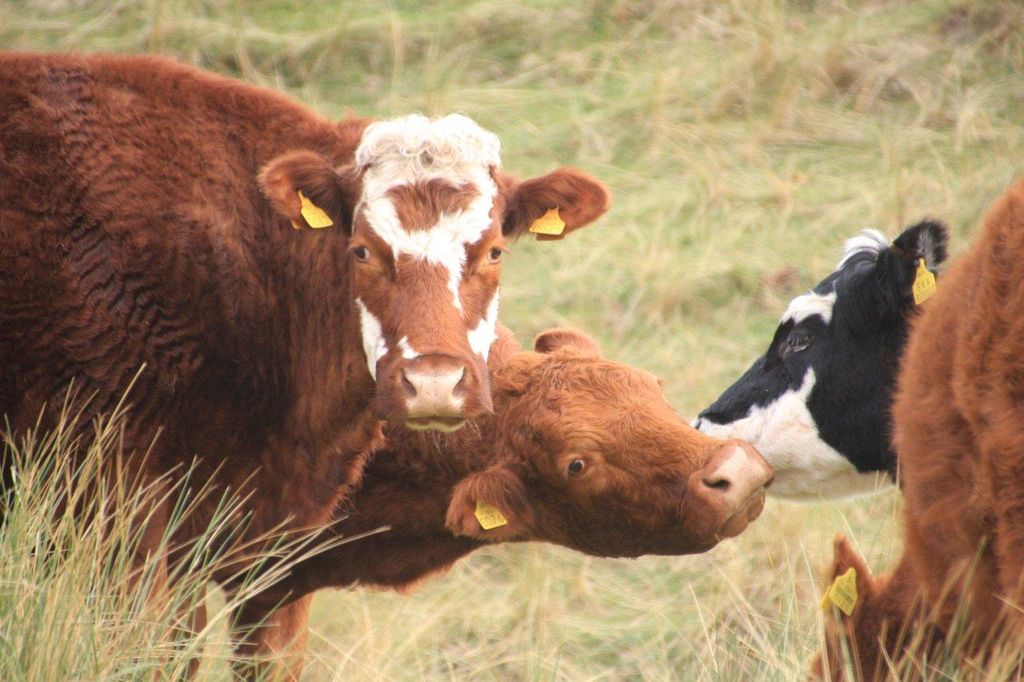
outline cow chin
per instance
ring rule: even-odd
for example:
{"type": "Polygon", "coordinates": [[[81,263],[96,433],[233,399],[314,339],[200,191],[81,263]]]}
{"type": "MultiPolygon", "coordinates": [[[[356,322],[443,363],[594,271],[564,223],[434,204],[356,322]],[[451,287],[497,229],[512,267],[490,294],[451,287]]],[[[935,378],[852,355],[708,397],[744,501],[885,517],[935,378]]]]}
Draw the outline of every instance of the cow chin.
{"type": "Polygon", "coordinates": [[[764,509],[766,493],[765,488],[755,493],[734,513],[723,523],[716,535],[722,539],[735,537],[744,531],[748,525],[758,518],[764,509]]]}
{"type": "Polygon", "coordinates": [[[404,424],[407,428],[417,431],[437,431],[448,433],[457,431],[463,427],[467,420],[461,417],[411,417],[405,419],[404,424]]]}
{"type": "Polygon", "coordinates": [[[394,424],[418,431],[455,432],[469,420],[493,413],[488,374],[481,360],[441,355],[423,355],[412,359],[398,358],[381,360],[377,368],[376,411],[379,416],[394,424]]]}

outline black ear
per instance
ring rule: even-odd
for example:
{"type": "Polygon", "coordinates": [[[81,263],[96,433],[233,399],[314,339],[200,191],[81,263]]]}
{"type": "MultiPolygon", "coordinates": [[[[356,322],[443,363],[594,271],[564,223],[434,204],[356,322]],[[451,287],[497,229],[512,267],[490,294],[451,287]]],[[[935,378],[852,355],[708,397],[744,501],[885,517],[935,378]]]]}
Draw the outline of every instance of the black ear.
{"type": "Polygon", "coordinates": [[[839,266],[845,294],[844,315],[854,329],[873,330],[880,321],[883,325],[902,324],[917,304],[913,293],[920,260],[934,276],[939,265],[945,261],[947,254],[948,230],[941,222],[926,219],[907,228],[895,240],[888,242],[880,232],[869,230],[847,242],[843,259],[839,266]]]}
{"type": "Polygon", "coordinates": [[[924,258],[926,267],[934,271],[947,259],[948,229],[943,223],[933,220],[924,220],[905,229],[893,242],[893,251],[903,259],[916,265],[917,258],[924,258]]]}
{"type": "Polygon", "coordinates": [[[904,310],[912,308],[916,305],[913,293],[914,284],[918,276],[919,262],[923,260],[924,266],[934,275],[947,256],[948,228],[940,222],[932,220],[925,220],[906,228],[892,243],[886,255],[879,259],[880,271],[883,285],[892,289],[897,294],[904,310]]]}

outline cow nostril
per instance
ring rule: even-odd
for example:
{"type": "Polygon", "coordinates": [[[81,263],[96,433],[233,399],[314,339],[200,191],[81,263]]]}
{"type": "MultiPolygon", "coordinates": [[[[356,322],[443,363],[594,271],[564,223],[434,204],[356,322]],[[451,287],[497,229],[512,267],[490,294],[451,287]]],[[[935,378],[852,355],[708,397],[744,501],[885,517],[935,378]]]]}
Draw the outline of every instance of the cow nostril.
{"type": "Polygon", "coordinates": [[[416,397],[417,393],[416,387],[411,383],[403,370],[401,377],[402,388],[406,398],[411,399],[416,397]]]}
{"type": "Polygon", "coordinates": [[[465,396],[469,390],[468,383],[469,378],[466,372],[466,368],[462,367],[460,375],[452,391],[452,395],[457,398],[465,396]]]}
{"type": "Polygon", "coordinates": [[[721,477],[711,477],[705,478],[702,481],[706,487],[723,492],[727,492],[731,487],[731,483],[727,478],[721,477]]]}

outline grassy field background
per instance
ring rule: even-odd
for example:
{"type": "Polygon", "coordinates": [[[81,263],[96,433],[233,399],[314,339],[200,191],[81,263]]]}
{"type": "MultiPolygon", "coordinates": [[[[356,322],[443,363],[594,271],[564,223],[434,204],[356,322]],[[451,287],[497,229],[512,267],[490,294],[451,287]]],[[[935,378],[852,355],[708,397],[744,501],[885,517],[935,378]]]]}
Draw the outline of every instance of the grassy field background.
{"type": "MultiPolygon", "coordinates": [[[[695,415],[762,351],[787,301],[831,270],[846,238],[867,226],[893,233],[924,215],[951,223],[954,254],[964,248],[982,213],[1024,166],[1024,8],[1017,2],[797,2],[640,0],[320,3],[279,0],[0,1],[0,48],[161,53],[255,83],[283,89],[329,116],[464,112],[501,136],[505,169],[526,176],[566,163],[586,168],[612,186],[614,207],[597,225],[561,243],[519,242],[505,265],[502,318],[525,341],[552,324],[581,327],[599,339],[608,356],[655,372],[682,414],[695,415]]],[[[320,593],[315,602],[306,679],[676,679],[685,680],[802,679],[821,635],[820,580],[836,530],[851,533],[875,570],[889,566],[899,548],[898,495],[890,491],[856,502],[799,506],[774,501],[745,535],[699,557],[598,560],[547,546],[502,547],[479,552],[408,596],[366,591],[320,593]]],[[[226,677],[223,645],[213,642],[201,678],[226,677]]]]}

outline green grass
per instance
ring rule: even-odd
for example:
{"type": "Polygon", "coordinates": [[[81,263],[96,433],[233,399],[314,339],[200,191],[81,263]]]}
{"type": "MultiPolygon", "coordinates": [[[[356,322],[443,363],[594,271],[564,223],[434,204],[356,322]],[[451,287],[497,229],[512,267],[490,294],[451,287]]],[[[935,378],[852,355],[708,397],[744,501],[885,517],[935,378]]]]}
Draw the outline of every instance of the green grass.
{"type": "MultiPolygon", "coordinates": [[[[250,81],[284,89],[328,115],[465,112],[501,136],[505,168],[520,175],[541,173],[563,162],[588,169],[612,186],[615,206],[599,224],[560,243],[519,242],[505,265],[502,317],[524,342],[549,325],[575,325],[596,335],[609,356],[657,373],[682,414],[693,414],[709,402],[762,350],[787,300],[831,270],[847,237],[868,226],[890,233],[921,216],[941,217],[953,226],[953,253],[962,251],[986,207],[1022,169],[1024,131],[1024,9],[1016,2],[687,2],[648,0],[421,2],[186,1],[106,2],[0,0],[0,46],[22,49],[159,52],[250,81]]],[[[308,679],[802,679],[820,636],[820,573],[827,566],[833,533],[842,530],[855,536],[873,568],[886,568],[899,552],[898,494],[841,504],[797,506],[774,501],[745,535],[699,557],[603,561],[544,546],[509,547],[479,552],[410,596],[364,591],[323,593],[315,600],[308,679]]],[[[217,678],[226,672],[213,661],[202,673],[217,678]]]]}

